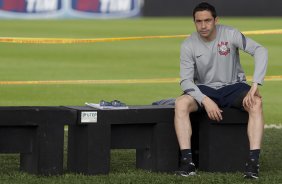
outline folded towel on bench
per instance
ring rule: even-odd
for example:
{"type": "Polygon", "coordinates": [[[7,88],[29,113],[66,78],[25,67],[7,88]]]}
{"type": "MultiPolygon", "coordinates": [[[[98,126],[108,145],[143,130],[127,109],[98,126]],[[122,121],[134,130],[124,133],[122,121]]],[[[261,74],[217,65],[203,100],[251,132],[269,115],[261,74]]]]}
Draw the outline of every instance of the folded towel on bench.
{"type": "Polygon", "coordinates": [[[157,101],[153,102],[152,105],[173,105],[174,107],[175,103],[175,100],[177,99],[173,98],[167,98],[169,99],[164,99],[157,101]]]}

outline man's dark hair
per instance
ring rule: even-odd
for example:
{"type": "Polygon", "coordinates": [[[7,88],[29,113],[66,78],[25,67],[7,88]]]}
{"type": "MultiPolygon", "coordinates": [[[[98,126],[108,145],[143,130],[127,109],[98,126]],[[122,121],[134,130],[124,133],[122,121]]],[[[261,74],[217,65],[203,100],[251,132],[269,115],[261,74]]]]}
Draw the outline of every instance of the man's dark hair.
{"type": "Polygon", "coordinates": [[[201,11],[205,11],[203,10],[210,11],[214,19],[217,17],[217,13],[216,12],[215,7],[210,4],[206,2],[202,2],[200,3],[194,8],[193,13],[193,17],[195,21],[195,16],[196,12],[201,11]]]}

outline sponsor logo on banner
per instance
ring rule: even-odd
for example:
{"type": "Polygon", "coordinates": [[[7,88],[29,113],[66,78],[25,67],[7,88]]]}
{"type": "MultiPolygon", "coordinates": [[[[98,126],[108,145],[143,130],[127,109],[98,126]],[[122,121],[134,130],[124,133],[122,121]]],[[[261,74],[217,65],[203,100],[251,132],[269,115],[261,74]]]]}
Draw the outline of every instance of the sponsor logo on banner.
{"type": "Polygon", "coordinates": [[[22,13],[32,13],[56,11],[61,9],[61,0],[0,0],[0,8],[2,11],[6,11],[22,13]]]}
{"type": "Polygon", "coordinates": [[[93,16],[103,18],[117,18],[135,16],[139,14],[140,12],[139,0],[72,0],[72,9],[74,10],[74,14],[79,17],[86,17],[93,16]]]}
{"type": "Polygon", "coordinates": [[[0,18],[64,18],[118,18],[135,16],[139,15],[140,11],[140,2],[143,0],[0,0],[0,18]]]}
{"type": "Polygon", "coordinates": [[[59,13],[62,8],[62,0],[0,0],[0,17],[9,18],[42,18],[47,17],[45,18],[51,17],[58,16],[57,14],[59,13]]]}

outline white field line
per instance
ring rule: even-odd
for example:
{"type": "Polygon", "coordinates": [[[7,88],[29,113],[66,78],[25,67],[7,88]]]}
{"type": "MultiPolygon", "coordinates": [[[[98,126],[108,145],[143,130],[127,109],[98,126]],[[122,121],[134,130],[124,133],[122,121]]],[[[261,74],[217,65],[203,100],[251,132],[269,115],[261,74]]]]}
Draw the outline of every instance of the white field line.
{"type": "Polygon", "coordinates": [[[266,129],[282,129],[282,124],[267,124],[263,127],[266,129]]]}

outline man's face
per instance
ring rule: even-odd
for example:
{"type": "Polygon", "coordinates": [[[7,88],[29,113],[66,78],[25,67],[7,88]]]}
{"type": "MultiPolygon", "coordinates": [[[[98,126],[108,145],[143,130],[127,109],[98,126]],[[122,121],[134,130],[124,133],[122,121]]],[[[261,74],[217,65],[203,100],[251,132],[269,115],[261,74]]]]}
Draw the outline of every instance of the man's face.
{"type": "Polygon", "coordinates": [[[207,40],[212,40],[215,36],[216,32],[215,30],[215,26],[217,22],[217,17],[214,19],[210,11],[209,11],[203,10],[205,11],[199,11],[195,13],[195,18],[194,22],[196,27],[197,32],[201,35],[200,36],[207,40]]]}

